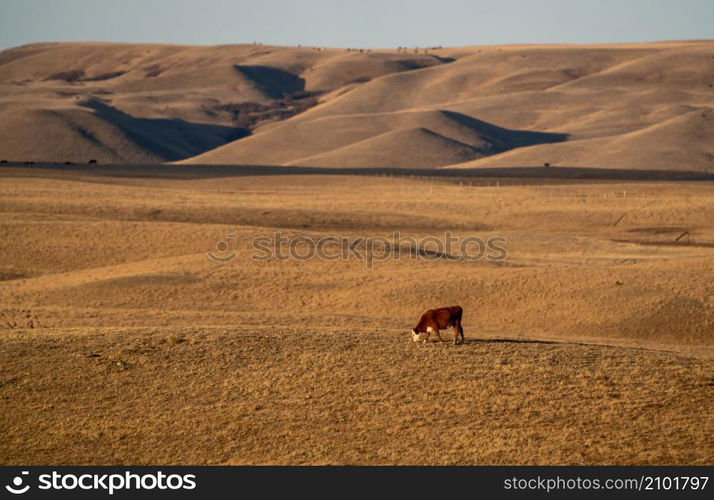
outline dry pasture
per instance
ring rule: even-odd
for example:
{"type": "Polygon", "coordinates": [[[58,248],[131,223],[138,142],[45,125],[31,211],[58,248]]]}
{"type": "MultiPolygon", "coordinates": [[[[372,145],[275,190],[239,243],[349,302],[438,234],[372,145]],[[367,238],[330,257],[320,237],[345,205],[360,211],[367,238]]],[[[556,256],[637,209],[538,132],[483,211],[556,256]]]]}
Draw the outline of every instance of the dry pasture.
{"type": "Polygon", "coordinates": [[[0,426],[0,464],[708,464],[714,457],[714,308],[713,187],[710,182],[584,181],[427,177],[375,175],[202,175],[199,167],[169,166],[161,177],[96,168],[5,167],[0,170],[0,426]],[[455,236],[505,237],[509,257],[501,262],[409,258],[407,251],[366,268],[364,260],[255,261],[251,239],[279,231],[290,236],[391,236],[394,230],[417,238],[452,231],[455,236]],[[409,331],[425,308],[456,304],[464,306],[464,346],[412,344],[409,331]],[[213,262],[205,254],[226,240],[237,257],[224,265],[213,262]]]}

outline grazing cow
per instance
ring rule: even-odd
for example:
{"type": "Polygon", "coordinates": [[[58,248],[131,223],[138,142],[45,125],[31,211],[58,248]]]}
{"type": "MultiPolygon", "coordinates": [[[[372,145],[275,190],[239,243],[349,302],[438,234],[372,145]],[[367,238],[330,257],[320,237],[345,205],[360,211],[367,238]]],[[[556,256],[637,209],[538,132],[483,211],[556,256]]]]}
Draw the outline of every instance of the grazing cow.
{"type": "Polygon", "coordinates": [[[451,327],[454,329],[454,344],[459,344],[459,336],[462,344],[464,341],[463,329],[461,325],[463,310],[460,306],[453,306],[429,310],[423,313],[416,327],[411,330],[413,341],[417,342],[421,340],[421,334],[426,334],[423,342],[428,342],[430,334],[435,333],[441,343],[443,340],[440,334],[440,329],[445,329],[451,327]]]}

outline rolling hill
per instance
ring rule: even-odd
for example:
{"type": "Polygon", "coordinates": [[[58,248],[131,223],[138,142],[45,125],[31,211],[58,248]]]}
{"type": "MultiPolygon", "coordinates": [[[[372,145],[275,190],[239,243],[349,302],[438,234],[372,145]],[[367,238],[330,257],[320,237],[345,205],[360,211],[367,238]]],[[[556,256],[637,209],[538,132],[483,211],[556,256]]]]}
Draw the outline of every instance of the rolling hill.
{"type": "Polygon", "coordinates": [[[19,161],[179,162],[186,164],[251,164],[347,167],[362,166],[431,168],[446,167],[557,166],[714,171],[711,112],[714,103],[714,41],[685,41],[610,45],[523,45],[429,49],[364,50],[236,45],[205,47],[103,43],[49,43],[28,45],[0,52],[0,159],[19,161]]]}

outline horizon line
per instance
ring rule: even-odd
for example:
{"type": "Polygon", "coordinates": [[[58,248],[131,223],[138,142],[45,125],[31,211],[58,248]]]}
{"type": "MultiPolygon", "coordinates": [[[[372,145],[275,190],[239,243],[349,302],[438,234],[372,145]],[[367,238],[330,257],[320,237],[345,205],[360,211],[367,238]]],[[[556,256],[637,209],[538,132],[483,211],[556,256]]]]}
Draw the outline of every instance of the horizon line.
{"type": "Polygon", "coordinates": [[[312,48],[342,50],[394,50],[398,49],[407,50],[442,50],[481,47],[508,47],[531,46],[596,46],[631,45],[681,43],[709,43],[714,42],[714,38],[694,38],[692,39],[669,39],[638,41],[596,42],[516,42],[489,44],[453,45],[432,45],[386,46],[379,47],[373,46],[336,46],[305,44],[291,45],[282,45],[255,41],[247,42],[239,41],[232,43],[205,43],[159,42],[123,41],[103,40],[74,40],[36,41],[5,47],[0,47],[0,51],[10,50],[39,45],[80,44],[111,45],[142,45],[192,47],[260,46],[282,48],[312,48]]]}

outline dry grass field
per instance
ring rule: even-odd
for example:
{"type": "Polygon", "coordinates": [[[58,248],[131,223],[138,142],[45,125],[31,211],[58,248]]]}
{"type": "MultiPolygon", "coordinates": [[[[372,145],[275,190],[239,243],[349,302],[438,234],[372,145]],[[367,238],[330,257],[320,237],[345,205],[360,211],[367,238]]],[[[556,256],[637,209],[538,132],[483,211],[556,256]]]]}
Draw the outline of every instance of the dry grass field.
{"type": "Polygon", "coordinates": [[[29,44],[0,52],[0,464],[712,464],[714,453],[714,40],[621,44],[358,49],[248,45],[196,46],[81,42],[29,44]],[[465,345],[412,343],[409,332],[425,309],[459,304],[464,308],[465,345]],[[331,259],[255,259],[259,239],[271,237],[304,242],[292,250],[302,255],[319,238],[342,238],[355,247],[324,246],[331,259]],[[465,237],[498,242],[505,259],[468,259],[459,244],[465,237]],[[456,246],[437,249],[423,238],[457,238],[456,246]],[[359,238],[382,238],[373,247],[359,238]]]}
{"type": "Polygon", "coordinates": [[[189,166],[141,168],[5,166],[0,171],[0,464],[711,464],[714,455],[714,186],[710,181],[633,181],[420,176],[299,174],[247,175],[189,166]],[[403,248],[368,269],[364,260],[254,260],[251,240],[280,231],[289,237],[414,236],[504,237],[508,256],[502,261],[426,258],[412,260],[403,248]],[[464,306],[465,345],[412,343],[409,331],[425,308],[457,304],[464,306]],[[206,252],[236,256],[227,263],[212,262],[206,252]]]}

